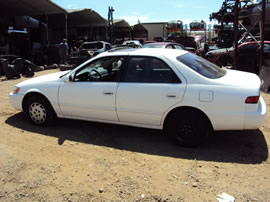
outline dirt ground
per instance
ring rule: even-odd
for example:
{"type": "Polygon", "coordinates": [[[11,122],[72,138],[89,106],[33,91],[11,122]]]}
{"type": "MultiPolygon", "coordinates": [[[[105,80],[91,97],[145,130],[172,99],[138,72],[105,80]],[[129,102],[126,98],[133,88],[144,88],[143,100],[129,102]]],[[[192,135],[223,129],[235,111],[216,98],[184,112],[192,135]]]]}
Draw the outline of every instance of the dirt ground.
{"type": "MultiPolygon", "coordinates": [[[[269,115],[262,129],[251,131],[240,131],[218,132],[214,133],[207,143],[198,148],[181,148],[165,137],[161,131],[98,123],[61,119],[51,127],[39,127],[32,124],[25,118],[24,114],[13,109],[8,100],[8,93],[12,90],[14,85],[27,78],[6,81],[0,76],[0,201],[152,201],[216,201],[217,195],[224,192],[235,197],[237,201],[270,201],[270,162],[269,158],[270,132],[270,120],[269,115]]],[[[261,93],[267,104],[269,113],[270,107],[270,95],[261,93]]],[[[58,70],[47,70],[36,74],[36,76],[53,72],[58,70]]]]}

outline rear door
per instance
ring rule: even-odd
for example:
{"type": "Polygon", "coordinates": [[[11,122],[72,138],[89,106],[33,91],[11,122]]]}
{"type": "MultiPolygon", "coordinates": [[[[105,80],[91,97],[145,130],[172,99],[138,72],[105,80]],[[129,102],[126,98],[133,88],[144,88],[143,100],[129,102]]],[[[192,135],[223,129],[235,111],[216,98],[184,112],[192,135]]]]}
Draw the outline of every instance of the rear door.
{"type": "Polygon", "coordinates": [[[130,123],[151,125],[156,126],[161,125],[161,121],[163,116],[166,111],[177,103],[180,102],[184,94],[186,83],[177,77],[177,76],[171,67],[164,61],[158,58],[153,57],[135,56],[130,56],[123,77],[118,87],[117,93],[116,104],[117,114],[120,121],[130,123]]]}

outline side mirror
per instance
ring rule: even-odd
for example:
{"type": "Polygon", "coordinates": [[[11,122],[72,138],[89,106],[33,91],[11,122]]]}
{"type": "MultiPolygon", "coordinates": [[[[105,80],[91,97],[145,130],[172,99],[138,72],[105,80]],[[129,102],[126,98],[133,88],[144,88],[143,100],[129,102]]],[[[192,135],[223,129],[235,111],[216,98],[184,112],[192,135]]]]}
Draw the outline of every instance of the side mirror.
{"type": "Polygon", "coordinates": [[[69,77],[69,81],[72,82],[73,82],[74,78],[74,74],[70,74],[69,77]]]}

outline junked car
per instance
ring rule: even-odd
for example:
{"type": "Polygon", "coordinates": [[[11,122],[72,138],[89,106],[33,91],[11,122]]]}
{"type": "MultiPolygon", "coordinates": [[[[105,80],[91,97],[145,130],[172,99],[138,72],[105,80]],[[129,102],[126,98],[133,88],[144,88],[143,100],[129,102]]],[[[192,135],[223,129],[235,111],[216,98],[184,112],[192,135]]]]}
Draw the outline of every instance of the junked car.
{"type": "Polygon", "coordinates": [[[142,46],[142,45],[139,40],[126,40],[128,41],[124,41],[122,44],[122,46],[126,47],[137,48],[141,48],[142,46]]]}
{"type": "Polygon", "coordinates": [[[17,84],[9,95],[10,101],[14,108],[25,112],[30,121],[37,125],[46,125],[54,121],[57,117],[109,123],[165,130],[167,135],[171,137],[183,146],[195,146],[201,144],[207,137],[211,131],[228,130],[243,130],[256,129],[262,126],[266,116],[266,105],[260,94],[260,79],[256,74],[226,69],[222,69],[202,58],[183,50],[160,49],[156,48],[150,49],[143,48],[141,49],[121,49],[102,53],[87,61],[71,71],[59,72],[30,79],[17,84]]]}
{"type": "Polygon", "coordinates": [[[182,45],[178,43],[170,42],[153,42],[155,43],[150,43],[144,44],[142,48],[161,48],[174,49],[185,50],[185,47],[182,45]]]}
{"type": "Polygon", "coordinates": [[[206,23],[203,21],[192,21],[190,24],[190,29],[193,30],[201,30],[206,29],[206,23]]]}
{"type": "MultiPolygon", "coordinates": [[[[259,68],[257,67],[258,63],[257,59],[258,57],[258,53],[260,46],[260,41],[256,42],[257,41],[247,41],[238,45],[239,59],[239,69],[245,71],[253,72],[259,74],[258,70],[259,68]]],[[[235,47],[230,47],[232,48],[224,48],[210,51],[206,53],[205,58],[210,61],[220,66],[226,66],[233,65],[233,59],[235,47]]],[[[264,41],[264,53],[267,58],[269,58],[270,54],[270,41],[264,41]]]]}
{"type": "Polygon", "coordinates": [[[95,41],[91,42],[86,42],[82,43],[78,50],[74,52],[69,56],[67,60],[69,64],[73,64],[77,66],[77,65],[81,64],[87,60],[101,53],[111,49],[112,47],[110,43],[102,41],[95,41]]]}
{"type": "Polygon", "coordinates": [[[175,42],[180,44],[186,48],[184,49],[190,52],[195,53],[196,53],[198,48],[199,48],[197,43],[196,42],[194,37],[190,36],[176,36],[172,35],[168,37],[167,40],[171,40],[175,41],[175,42]]]}
{"type": "MultiPolygon", "coordinates": [[[[244,7],[240,10],[239,16],[239,20],[241,20],[244,26],[248,29],[252,29],[252,32],[256,33],[259,32],[260,28],[259,27],[259,23],[258,23],[260,19],[262,8],[262,0],[260,0],[256,2],[258,3],[249,4],[244,7]],[[255,25],[256,25],[253,29],[252,27],[255,25]]],[[[270,31],[270,1],[268,0],[265,3],[265,26],[264,28],[266,33],[269,33],[270,31]]]]}

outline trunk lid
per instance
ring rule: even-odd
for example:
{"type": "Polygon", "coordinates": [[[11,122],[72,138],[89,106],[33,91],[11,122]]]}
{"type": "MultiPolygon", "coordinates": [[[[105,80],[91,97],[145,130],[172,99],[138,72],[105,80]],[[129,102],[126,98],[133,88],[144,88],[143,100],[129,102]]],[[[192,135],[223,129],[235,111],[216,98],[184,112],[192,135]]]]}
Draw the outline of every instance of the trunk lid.
{"type": "Polygon", "coordinates": [[[222,77],[216,80],[220,85],[229,86],[238,88],[242,88],[255,89],[259,91],[261,83],[261,81],[259,77],[256,74],[252,73],[234,70],[226,69],[227,73],[222,77]]]}

